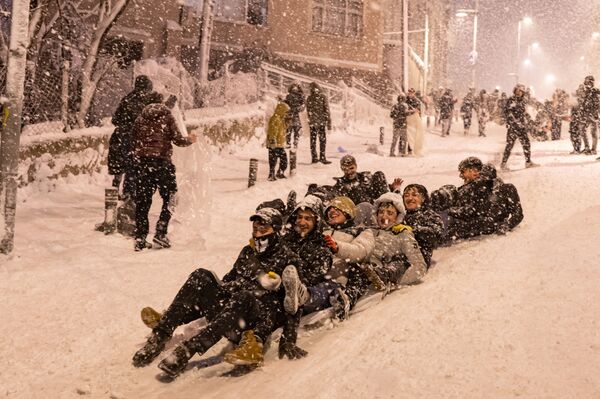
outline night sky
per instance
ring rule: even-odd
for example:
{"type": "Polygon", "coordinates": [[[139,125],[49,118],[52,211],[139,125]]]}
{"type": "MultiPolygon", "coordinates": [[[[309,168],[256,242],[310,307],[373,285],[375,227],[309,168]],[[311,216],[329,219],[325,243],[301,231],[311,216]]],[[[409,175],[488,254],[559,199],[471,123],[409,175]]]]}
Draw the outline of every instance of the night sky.
{"type": "MultiPolygon", "coordinates": [[[[600,4],[600,0],[480,0],[478,39],[479,62],[477,66],[477,86],[492,89],[499,85],[503,91],[510,91],[515,84],[515,77],[508,74],[516,70],[517,38],[517,28],[519,19],[529,15],[533,20],[533,24],[522,29],[521,52],[521,62],[526,58],[528,44],[539,41],[540,47],[538,51],[532,50],[530,66],[525,66],[521,63],[519,81],[532,86],[539,97],[547,96],[557,85],[571,92],[587,73],[593,72],[585,60],[580,60],[581,56],[586,55],[592,44],[591,35],[594,30],[600,31],[600,27],[594,27],[592,19],[592,11],[594,4],[600,4]],[[556,82],[552,83],[548,78],[548,74],[556,75],[556,82]]],[[[455,29],[456,44],[451,50],[450,85],[462,92],[470,82],[470,65],[466,62],[472,43],[472,17],[468,17],[466,21],[451,24],[451,29],[455,29]]],[[[456,8],[474,8],[475,0],[455,0],[456,8]]]]}

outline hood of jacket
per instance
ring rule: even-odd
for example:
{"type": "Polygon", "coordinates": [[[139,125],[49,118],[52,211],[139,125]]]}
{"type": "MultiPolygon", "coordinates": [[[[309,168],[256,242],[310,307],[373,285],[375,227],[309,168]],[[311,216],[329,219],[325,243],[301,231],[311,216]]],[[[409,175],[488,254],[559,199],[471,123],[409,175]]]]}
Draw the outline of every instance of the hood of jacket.
{"type": "Polygon", "coordinates": [[[376,216],[380,205],[389,203],[393,205],[398,212],[398,214],[396,219],[396,223],[401,223],[403,220],[406,212],[404,207],[403,200],[402,196],[399,194],[391,192],[382,194],[378,199],[374,201],[373,211],[376,216]]]}
{"type": "Polygon", "coordinates": [[[280,117],[280,118],[284,118],[289,110],[291,108],[284,102],[279,102],[276,107],[274,113],[274,115],[280,117]]]}
{"type": "Polygon", "coordinates": [[[298,211],[303,210],[310,210],[315,214],[316,218],[316,222],[314,231],[322,232],[323,228],[323,204],[322,200],[318,197],[314,195],[307,195],[297,204],[290,216],[290,222],[295,223],[295,218],[298,211]]]}

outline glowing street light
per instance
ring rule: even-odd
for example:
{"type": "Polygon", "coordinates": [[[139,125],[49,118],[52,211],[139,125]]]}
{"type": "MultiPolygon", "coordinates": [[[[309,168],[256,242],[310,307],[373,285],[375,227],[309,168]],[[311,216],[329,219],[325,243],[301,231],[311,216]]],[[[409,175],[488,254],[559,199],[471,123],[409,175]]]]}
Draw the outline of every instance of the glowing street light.
{"type": "Polygon", "coordinates": [[[556,77],[555,75],[550,73],[546,75],[546,83],[551,84],[555,83],[556,79],[556,77]]]}
{"type": "Polygon", "coordinates": [[[528,58],[524,60],[523,63],[526,66],[530,66],[531,64],[531,60],[528,58]]]}
{"type": "Polygon", "coordinates": [[[599,39],[600,37],[600,32],[593,32],[592,35],[592,39],[595,40],[599,39]]]}
{"type": "Polygon", "coordinates": [[[528,16],[527,16],[522,19],[523,24],[527,26],[531,25],[533,22],[532,18],[528,16]]]}
{"type": "Polygon", "coordinates": [[[475,87],[475,80],[477,59],[478,55],[477,50],[477,36],[478,22],[479,4],[479,0],[475,0],[475,9],[461,9],[457,10],[455,15],[459,18],[463,18],[469,15],[473,15],[473,43],[472,50],[469,57],[471,61],[472,67],[472,72],[471,87],[475,87]]]}
{"type": "Polygon", "coordinates": [[[520,56],[521,36],[522,25],[528,26],[532,24],[533,22],[532,18],[527,16],[518,21],[517,42],[517,52],[516,67],[516,71],[515,75],[517,83],[519,83],[520,56]]]}

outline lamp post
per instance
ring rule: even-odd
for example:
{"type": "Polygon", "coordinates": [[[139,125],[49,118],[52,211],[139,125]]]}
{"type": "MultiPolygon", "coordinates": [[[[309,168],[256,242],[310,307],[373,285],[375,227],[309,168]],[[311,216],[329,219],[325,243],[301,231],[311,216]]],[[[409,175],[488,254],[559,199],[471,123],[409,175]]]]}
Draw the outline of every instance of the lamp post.
{"type": "Polygon", "coordinates": [[[473,21],[473,32],[472,51],[470,55],[472,66],[472,70],[471,87],[475,87],[476,66],[477,62],[477,42],[478,20],[479,0],[475,0],[475,9],[458,9],[455,15],[460,18],[465,17],[472,14],[474,16],[473,21]]]}
{"type": "Polygon", "coordinates": [[[527,26],[531,24],[532,24],[532,19],[529,17],[524,17],[518,21],[517,42],[517,52],[516,67],[516,71],[515,75],[517,84],[519,83],[520,61],[520,56],[521,36],[522,26],[523,24],[527,26]]]}

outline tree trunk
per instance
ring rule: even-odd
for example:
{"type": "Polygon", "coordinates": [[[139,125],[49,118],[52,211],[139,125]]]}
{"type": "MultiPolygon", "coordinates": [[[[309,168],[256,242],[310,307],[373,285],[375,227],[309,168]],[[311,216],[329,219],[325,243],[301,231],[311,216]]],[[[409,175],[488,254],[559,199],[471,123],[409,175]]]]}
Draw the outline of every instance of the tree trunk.
{"type": "Polygon", "coordinates": [[[109,13],[99,20],[91,41],[87,56],[82,69],[82,83],[81,102],[76,117],[77,124],[81,128],[85,127],[85,119],[91,105],[97,86],[99,78],[94,79],[94,74],[97,62],[99,49],[101,44],[111,25],[128,4],[130,0],[115,0],[109,13]]]}

